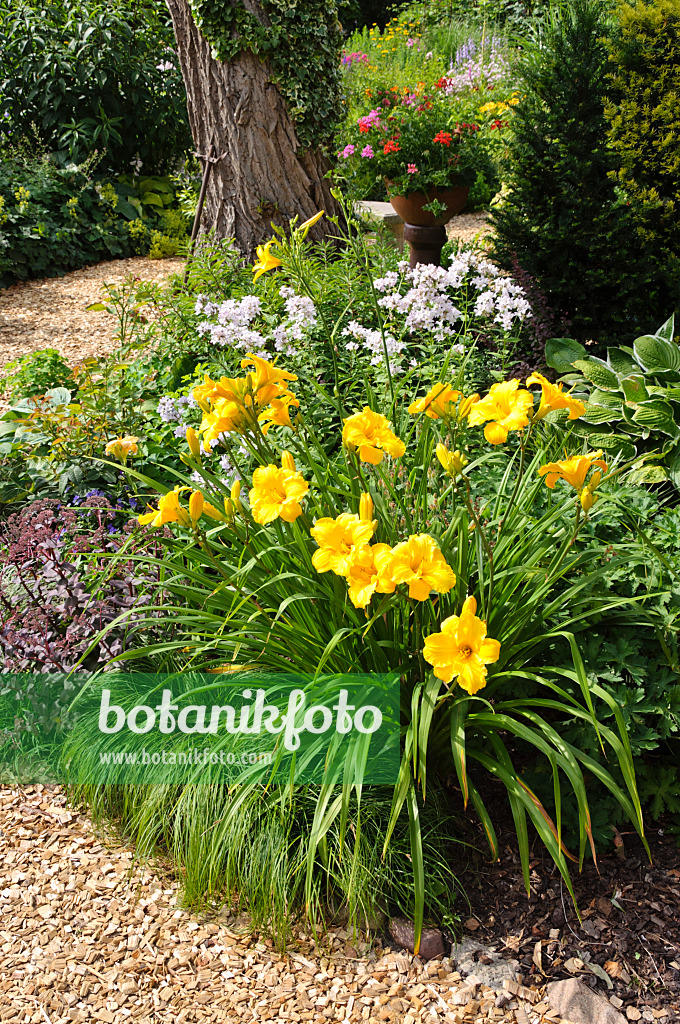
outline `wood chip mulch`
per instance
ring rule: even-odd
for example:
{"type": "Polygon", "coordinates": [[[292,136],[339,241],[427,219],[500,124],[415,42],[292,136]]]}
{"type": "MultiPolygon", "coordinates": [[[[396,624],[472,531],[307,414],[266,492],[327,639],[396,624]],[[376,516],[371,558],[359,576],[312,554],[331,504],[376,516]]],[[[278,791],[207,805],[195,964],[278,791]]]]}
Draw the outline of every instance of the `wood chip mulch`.
{"type": "Polygon", "coordinates": [[[544,1002],[541,989],[508,982],[500,995],[453,970],[450,959],[441,958],[425,963],[407,953],[387,949],[337,928],[331,929],[320,946],[303,934],[283,951],[249,933],[246,920],[224,914],[210,919],[195,916],[177,906],[178,883],[158,865],[146,869],[112,836],[96,832],[89,817],[69,808],[60,787],[38,785],[0,788],[0,1021],[4,1024],[68,1024],[85,1021],[113,1024],[206,1024],[210,1022],[327,1021],[466,1024],[485,1021],[526,1024],[561,1020],[544,1002]]]}
{"type": "MultiPolygon", "coordinates": [[[[480,944],[501,944],[504,957],[518,961],[527,985],[574,978],[605,995],[628,1021],[680,1023],[680,847],[671,818],[646,826],[652,863],[635,833],[615,832],[615,842],[599,856],[597,866],[589,859],[581,872],[572,870],[572,881],[581,916],[580,922],[560,875],[538,840],[531,850],[531,894],[527,899],[510,814],[497,798],[502,810],[497,817],[501,861],[489,866],[479,855],[475,866],[459,877],[470,901],[471,916],[465,923],[465,931],[480,944]]],[[[476,834],[477,849],[483,850],[483,835],[476,834]]]]}
{"type": "Polygon", "coordinates": [[[132,275],[144,281],[164,282],[172,275],[182,272],[184,261],[177,258],[158,260],[143,258],[130,258],[103,262],[95,266],[71,272],[64,276],[17,283],[0,292],[0,369],[8,362],[28,353],[48,347],[56,348],[71,366],[89,357],[100,357],[116,348],[114,337],[117,320],[105,312],[88,311],[86,306],[102,300],[104,284],[120,285],[127,276],[132,275]]]}

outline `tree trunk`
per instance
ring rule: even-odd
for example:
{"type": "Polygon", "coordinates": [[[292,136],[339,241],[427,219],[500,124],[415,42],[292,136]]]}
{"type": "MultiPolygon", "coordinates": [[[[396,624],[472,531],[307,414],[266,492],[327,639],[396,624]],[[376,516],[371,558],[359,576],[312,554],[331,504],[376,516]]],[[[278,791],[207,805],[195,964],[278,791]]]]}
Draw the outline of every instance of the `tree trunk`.
{"type": "MultiPolygon", "coordinates": [[[[212,56],[210,45],[196,27],[186,0],[166,0],[172,18],[186,90],[190,125],[197,152],[206,155],[213,143],[218,156],[226,154],[223,160],[213,166],[202,219],[203,229],[215,228],[218,238],[233,238],[246,259],[253,259],[255,247],[272,236],[271,222],[284,226],[297,214],[301,223],[320,210],[333,214],[339,210],[324,176],[330,165],[324,156],[311,150],[301,153],[294,126],[279,88],[271,82],[269,65],[245,49],[233,62],[219,62],[212,56]]],[[[322,238],[330,228],[324,217],[310,232],[311,237],[322,238]]],[[[251,2],[247,2],[248,9],[262,12],[251,2]]]]}

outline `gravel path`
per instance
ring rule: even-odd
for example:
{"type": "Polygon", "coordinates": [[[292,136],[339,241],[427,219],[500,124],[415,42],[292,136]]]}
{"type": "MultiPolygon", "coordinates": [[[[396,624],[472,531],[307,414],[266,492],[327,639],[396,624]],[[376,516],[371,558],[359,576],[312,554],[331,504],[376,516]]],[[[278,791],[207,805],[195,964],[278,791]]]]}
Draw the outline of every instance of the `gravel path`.
{"type": "Polygon", "coordinates": [[[93,356],[101,356],[115,347],[113,336],[116,326],[116,320],[105,312],[87,312],[87,306],[101,299],[103,286],[107,284],[119,284],[130,274],[146,281],[163,281],[182,270],[185,261],[177,258],[158,260],[131,258],[103,262],[93,267],[74,271],[60,278],[50,278],[18,283],[0,292],[0,367],[21,355],[47,347],[56,348],[72,364],[93,356]]]}
{"type": "Polygon", "coordinates": [[[71,809],[58,786],[0,787],[0,1021],[4,1024],[68,1024],[91,1021],[106,1024],[230,1024],[242,1021],[281,1022],[377,1021],[398,1024],[458,1024],[481,1021],[559,1024],[559,1014],[544,1017],[539,991],[523,989],[536,1003],[513,1000],[498,1008],[495,991],[464,981],[448,959],[440,958],[425,964],[407,953],[369,944],[341,929],[331,929],[322,948],[303,934],[283,952],[249,934],[246,920],[225,915],[206,920],[177,908],[177,883],[161,865],[145,870],[115,838],[97,833],[88,817],[71,809]]]}

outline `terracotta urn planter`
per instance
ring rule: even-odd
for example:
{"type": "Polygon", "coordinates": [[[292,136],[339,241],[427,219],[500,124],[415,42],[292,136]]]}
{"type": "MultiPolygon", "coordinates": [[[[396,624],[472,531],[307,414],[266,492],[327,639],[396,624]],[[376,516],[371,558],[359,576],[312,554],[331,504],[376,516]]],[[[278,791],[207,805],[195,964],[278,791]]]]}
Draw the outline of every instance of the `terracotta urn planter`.
{"type": "Polygon", "coordinates": [[[458,186],[445,189],[437,188],[430,189],[426,195],[421,192],[413,192],[406,196],[395,195],[389,197],[392,206],[406,224],[423,227],[443,226],[455,215],[461,212],[466,204],[470,189],[466,186],[458,186]],[[430,203],[435,199],[445,205],[447,210],[437,219],[430,211],[423,210],[423,206],[430,203]]]}
{"type": "Polygon", "coordinates": [[[462,211],[467,201],[469,190],[469,186],[456,186],[448,188],[432,188],[425,195],[421,192],[413,192],[406,196],[393,195],[389,197],[389,202],[405,223],[404,238],[409,244],[410,254],[410,267],[415,267],[417,263],[439,265],[441,258],[441,250],[447,239],[446,231],[444,226],[453,216],[462,211]],[[426,211],[422,208],[435,199],[445,205],[447,210],[436,218],[430,211],[426,211]]]}

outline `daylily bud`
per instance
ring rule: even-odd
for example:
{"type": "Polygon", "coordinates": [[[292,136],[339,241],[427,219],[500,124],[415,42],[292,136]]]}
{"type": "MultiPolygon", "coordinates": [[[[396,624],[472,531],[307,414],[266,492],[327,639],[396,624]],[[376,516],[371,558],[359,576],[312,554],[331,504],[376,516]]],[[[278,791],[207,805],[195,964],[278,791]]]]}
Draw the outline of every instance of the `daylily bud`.
{"type": "Polygon", "coordinates": [[[216,520],[220,522],[224,522],[224,515],[219,509],[215,508],[211,503],[205,502],[203,509],[203,513],[211,518],[216,520]]]}
{"type": "Polygon", "coordinates": [[[200,458],[200,442],[197,433],[192,427],[188,427],[186,431],[186,439],[191,453],[194,458],[200,458]]]}
{"type": "Polygon", "coordinates": [[[369,492],[363,492],[360,499],[359,516],[361,521],[369,522],[373,520],[374,507],[374,503],[369,492]]]}
{"type": "Polygon", "coordinates": [[[480,394],[476,393],[466,398],[463,398],[458,406],[457,415],[458,420],[461,421],[467,417],[473,406],[480,398],[480,394]]]}
{"type": "Polygon", "coordinates": [[[325,211],[322,210],[306,221],[297,229],[301,234],[302,239],[306,238],[309,229],[317,223],[323,216],[325,211]]]}
{"type": "Polygon", "coordinates": [[[281,465],[283,469],[293,472],[297,469],[295,463],[293,456],[288,452],[284,451],[281,455],[281,465]]]}
{"type": "Polygon", "coordinates": [[[226,514],[228,520],[233,520],[235,515],[233,503],[230,498],[225,498],[224,501],[225,514],[226,514]]]}
{"type": "Polygon", "coordinates": [[[190,497],[189,504],[189,512],[192,522],[196,523],[199,519],[203,511],[204,503],[204,497],[200,491],[193,491],[190,497]]]}
{"type": "Polygon", "coordinates": [[[593,493],[587,486],[581,493],[580,498],[581,505],[586,515],[590,510],[594,503],[598,498],[598,495],[593,493]]]}
{"type": "Polygon", "coordinates": [[[468,463],[468,459],[458,450],[451,452],[446,448],[444,444],[441,443],[436,446],[436,453],[437,457],[445,471],[454,479],[461,474],[463,469],[468,463]]]}
{"type": "Polygon", "coordinates": [[[243,506],[239,499],[241,491],[241,480],[235,480],[231,487],[230,492],[231,501],[237,512],[242,513],[243,511],[243,506]]]}

